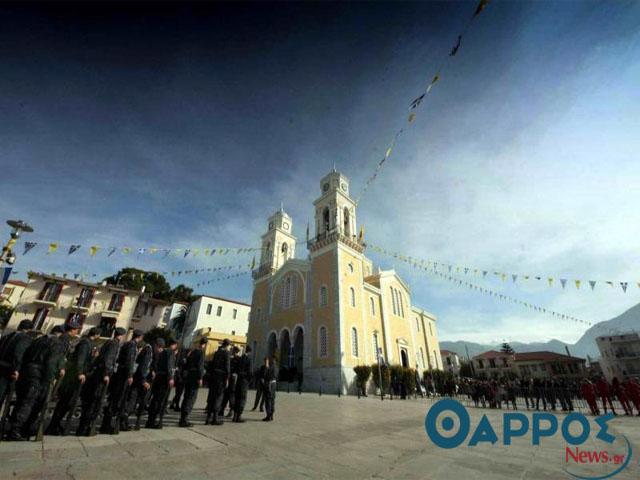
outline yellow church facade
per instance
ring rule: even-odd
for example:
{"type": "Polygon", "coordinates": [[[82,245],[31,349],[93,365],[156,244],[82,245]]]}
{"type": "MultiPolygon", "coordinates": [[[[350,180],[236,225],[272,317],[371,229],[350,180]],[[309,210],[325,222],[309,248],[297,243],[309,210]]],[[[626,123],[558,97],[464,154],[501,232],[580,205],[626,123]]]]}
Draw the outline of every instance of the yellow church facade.
{"type": "Polygon", "coordinates": [[[442,369],[434,315],[412,304],[410,288],[394,270],[380,270],[365,254],[366,245],[357,230],[355,201],[349,196],[349,180],[335,169],[320,181],[321,196],[314,202],[315,216],[315,234],[306,241],[307,259],[298,259],[295,255],[297,241],[292,232],[292,219],[282,208],[269,218],[267,231],[262,237],[262,254],[260,264],[253,272],[254,285],[247,343],[252,346],[257,364],[265,355],[276,356],[280,367],[293,367],[302,374],[302,389],[307,390],[349,393],[355,391],[353,366],[374,364],[380,354],[386,363],[402,365],[419,369],[442,369]]]}

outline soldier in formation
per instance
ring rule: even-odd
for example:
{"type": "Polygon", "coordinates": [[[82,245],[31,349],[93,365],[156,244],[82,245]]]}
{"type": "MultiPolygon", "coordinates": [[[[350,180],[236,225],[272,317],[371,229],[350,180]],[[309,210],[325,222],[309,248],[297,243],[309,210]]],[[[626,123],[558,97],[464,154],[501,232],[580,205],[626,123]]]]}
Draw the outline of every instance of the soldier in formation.
{"type": "Polygon", "coordinates": [[[105,341],[100,339],[102,329],[93,327],[76,340],[83,327],[73,319],[63,325],[54,327],[49,334],[37,336],[31,321],[22,321],[16,331],[0,338],[0,440],[27,440],[35,435],[69,435],[76,410],[81,410],[75,435],[117,434],[121,431],[139,430],[142,416],[147,413],[146,428],[162,429],[169,396],[179,374],[182,382],[183,394],[174,396],[175,403],[171,406],[180,410],[179,427],[192,427],[190,417],[200,388],[206,378],[209,388],[206,412],[206,424],[222,425],[224,406],[228,404],[233,423],[242,423],[249,385],[255,373],[267,414],[265,421],[272,421],[275,408],[276,373],[273,361],[266,357],[262,367],[254,373],[248,345],[243,354],[225,338],[209,362],[205,362],[206,338],[199,341],[197,348],[186,350],[180,366],[176,358],[177,341],[157,338],[148,344],[143,341],[143,331],[132,330],[129,340],[125,340],[129,332],[121,327],[115,328],[113,336],[105,341]],[[46,421],[47,405],[54,397],[57,401],[50,419],[46,421]],[[133,414],[136,420],[133,426],[128,421],[133,414]]]}

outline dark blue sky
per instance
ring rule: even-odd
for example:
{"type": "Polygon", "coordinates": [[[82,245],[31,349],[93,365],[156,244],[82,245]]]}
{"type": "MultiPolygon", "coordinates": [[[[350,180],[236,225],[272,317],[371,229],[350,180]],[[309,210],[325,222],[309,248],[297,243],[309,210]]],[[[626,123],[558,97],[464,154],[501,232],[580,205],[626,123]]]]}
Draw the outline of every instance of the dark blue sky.
{"type": "MultiPolygon", "coordinates": [[[[422,91],[475,9],[476,2],[435,3],[150,4],[3,4],[0,8],[0,163],[4,170],[1,217],[23,217],[37,228],[31,240],[83,244],[85,249],[68,258],[63,251],[47,257],[43,246],[18,260],[19,269],[108,273],[127,264],[159,271],[242,263],[252,258],[160,259],[156,257],[87,256],[88,245],[182,247],[257,246],[268,216],[283,201],[301,240],[319,190],[318,181],[334,164],[351,179],[351,191],[358,194],[397,129],[405,123],[409,102],[422,91]]],[[[358,223],[365,223],[369,242],[419,257],[437,259],[516,273],[636,281],[638,227],[628,221],[640,199],[638,157],[639,106],[640,8],[638,2],[491,2],[463,39],[461,47],[358,210],[358,223]]],[[[506,305],[394,265],[414,287],[414,301],[440,317],[443,336],[479,339],[578,338],[582,329],[506,305]]],[[[638,288],[629,293],[548,291],[538,286],[493,284],[493,288],[593,321],[606,319],[638,301],[638,288]]],[[[215,284],[199,292],[250,299],[250,281],[246,279],[215,284]]],[[[211,277],[188,277],[191,285],[211,277]]],[[[386,268],[393,263],[373,255],[386,268]]]]}

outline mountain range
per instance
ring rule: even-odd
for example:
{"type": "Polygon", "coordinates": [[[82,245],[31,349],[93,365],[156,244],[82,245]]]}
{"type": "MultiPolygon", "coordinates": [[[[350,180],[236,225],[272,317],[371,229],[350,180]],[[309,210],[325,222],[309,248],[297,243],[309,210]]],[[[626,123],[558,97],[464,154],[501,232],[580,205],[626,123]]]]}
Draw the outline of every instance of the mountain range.
{"type": "MultiPolygon", "coordinates": [[[[640,303],[612,319],[598,323],[589,328],[575,344],[566,343],[559,340],[553,339],[547,342],[534,342],[530,343],[514,342],[509,343],[515,352],[550,351],[565,354],[567,348],[572,356],[595,359],[600,356],[595,340],[599,336],[627,333],[631,331],[640,332],[640,303]]],[[[500,350],[501,344],[481,344],[461,340],[457,341],[440,341],[440,349],[456,352],[461,357],[466,358],[467,353],[465,347],[468,351],[469,356],[472,357],[488,350],[500,350]]]]}

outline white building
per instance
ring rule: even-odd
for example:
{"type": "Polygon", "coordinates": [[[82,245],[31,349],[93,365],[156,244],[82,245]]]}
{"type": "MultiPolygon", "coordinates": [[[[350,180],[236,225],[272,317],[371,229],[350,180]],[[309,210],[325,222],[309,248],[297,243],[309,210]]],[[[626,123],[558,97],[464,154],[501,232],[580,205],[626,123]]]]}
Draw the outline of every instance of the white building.
{"type": "Polygon", "coordinates": [[[603,373],[609,382],[616,376],[621,382],[624,378],[633,377],[640,378],[640,337],[639,333],[630,332],[620,335],[602,336],[595,339],[601,355],[599,362],[603,373]]]}
{"type": "Polygon", "coordinates": [[[167,326],[166,322],[167,314],[171,309],[172,303],[162,300],[153,298],[148,294],[144,294],[139,298],[132,320],[132,328],[146,332],[156,327],[164,328],[167,326]]]}
{"type": "Polygon", "coordinates": [[[182,337],[182,344],[191,346],[194,336],[205,330],[225,335],[246,337],[247,335],[249,324],[250,305],[245,303],[223,298],[203,295],[193,302],[189,307],[182,337]]]}
{"type": "Polygon", "coordinates": [[[100,328],[102,337],[111,337],[115,328],[120,327],[128,330],[133,328],[132,318],[142,292],[130,290],[112,285],[98,284],[38,273],[30,273],[28,283],[23,292],[12,316],[6,328],[8,332],[16,329],[20,321],[25,319],[33,321],[35,329],[47,334],[56,325],[61,325],[73,319],[81,323],[83,332],[92,327],[100,328]]]}
{"type": "Polygon", "coordinates": [[[457,353],[452,351],[444,350],[440,350],[440,355],[441,357],[443,370],[447,371],[451,373],[456,376],[458,376],[460,372],[460,368],[461,364],[457,353]]]}
{"type": "Polygon", "coordinates": [[[16,280],[9,280],[2,289],[2,293],[0,295],[0,305],[8,306],[12,308],[17,305],[28,283],[16,280]]]}

